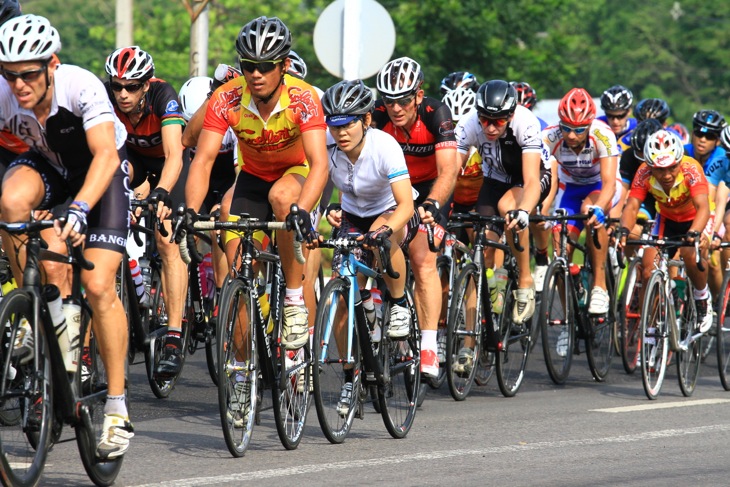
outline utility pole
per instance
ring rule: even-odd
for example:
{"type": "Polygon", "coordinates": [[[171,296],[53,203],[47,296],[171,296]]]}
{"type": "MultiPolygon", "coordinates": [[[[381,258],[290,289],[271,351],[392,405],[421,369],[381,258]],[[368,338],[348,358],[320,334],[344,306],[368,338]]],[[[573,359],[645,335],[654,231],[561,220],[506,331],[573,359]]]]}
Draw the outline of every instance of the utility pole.
{"type": "Polygon", "coordinates": [[[133,0],[116,0],[116,48],[124,47],[133,45],[133,0]]]}
{"type": "Polygon", "coordinates": [[[208,6],[209,0],[182,0],[191,18],[190,51],[189,72],[190,76],[208,76],[208,43],[209,11],[208,6]]]}

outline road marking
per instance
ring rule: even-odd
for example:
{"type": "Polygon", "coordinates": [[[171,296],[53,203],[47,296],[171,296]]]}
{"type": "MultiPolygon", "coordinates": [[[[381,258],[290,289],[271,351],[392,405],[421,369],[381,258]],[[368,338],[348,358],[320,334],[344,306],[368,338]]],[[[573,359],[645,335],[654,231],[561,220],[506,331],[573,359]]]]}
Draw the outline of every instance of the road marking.
{"type": "Polygon", "coordinates": [[[239,473],[235,474],[176,480],[140,485],[136,487],[190,487],[208,485],[215,485],[226,482],[235,483],[337,470],[351,470],[357,468],[371,469],[377,466],[392,465],[417,461],[429,461],[468,455],[477,456],[572,447],[592,446],[616,443],[630,443],[661,438],[724,432],[730,431],[730,423],[682,429],[671,429],[621,436],[517,444],[479,449],[450,450],[404,455],[399,457],[377,458],[297,466],[239,473]]]}
{"type": "Polygon", "coordinates": [[[592,409],[591,412],[619,413],[673,408],[697,406],[708,405],[712,405],[725,403],[729,403],[730,399],[705,399],[699,400],[669,402],[664,402],[660,403],[656,402],[652,402],[647,404],[609,408],[599,409],[592,409]]]}

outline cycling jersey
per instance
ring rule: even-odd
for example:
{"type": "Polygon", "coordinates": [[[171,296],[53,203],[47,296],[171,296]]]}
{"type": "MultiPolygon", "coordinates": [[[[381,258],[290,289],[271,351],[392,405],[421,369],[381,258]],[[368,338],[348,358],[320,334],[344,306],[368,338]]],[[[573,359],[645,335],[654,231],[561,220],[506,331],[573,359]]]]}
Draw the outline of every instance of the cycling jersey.
{"type": "Polygon", "coordinates": [[[105,83],[109,98],[115,106],[116,114],[123,123],[127,131],[127,148],[130,152],[130,157],[134,158],[135,153],[147,158],[156,158],[164,160],[165,155],[162,143],[161,128],[171,124],[185,125],[179,104],[177,92],[169,83],[157,78],[151,78],[149,91],[145,94],[143,112],[137,125],[133,125],[128,115],[120,111],[116,105],[115,99],[111,90],[109,80],[105,83]]]}
{"type": "MultiPolygon", "coordinates": [[[[237,158],[237,138],[230,128],[226,133],[218,153],[211,169],[209,181],[208,192],[201,208],[210,211],[212,207],[220,202],[226,191],[232,187],[235,181],[236,175],[235,169],[238,163],[237,158]]],[[[190,159],[193,160],[195,155],[196,149],[194,147],[190,149],[190,159]]]]}
{"type": "Polygon", "coordinates": [[[126,134],[123,124],[115,117],[113,108],[102,83],[95,75],[77,66],[61,64],[57,67],[54,78],[54,97],[51,111],[43,127],[38,121],[32,110],[21,108],[7,83],[0,83],[0,129],[8,130],[33,150],[43,155],[50,163],[54,169],[67,179],[85,176],[93,158],[87,144],[86,131],[100,123],[111,122],[115,124],[115,136],[117,150],[124,145],[126,134]]]}
{"type": "Polygon", "coordinates": [[[472,152],[456,181],[453,196],[453,203],[466,207],[473,207],[477,200],[484,180],[482,166],[482,159],[477,150],[472,148],[472,152]]]}
{"type": "MultiPolygon", "coordinates": [[[[632,117],[628,119],[627,124],[625,128],[620,134],[616,135],[619,154],[622,154],[623,152],[631,147],[631,132],[635,129],[638,124],[637,120],[632,117]]],[[[603,115],[596,118],[608,125],[608,121],[607,116],[603,115]]]]}
{"type": "MultiPolygon", "coordinates": [[[[716,147],[703,165],[705,175],[707,176],[709,182],[715,186],[717,186],[723,181],[730,185],[730,160],[728,159],[726,151],[721,147],[716,147]]],[[[691,143],[684,146],[686,155],[694,158],[694,147],[691,143]]]]}
{"type": "Polygon", "coordinates": [[[239,162],[241,170],[267,182],[277,181],[290,168],[297,166],[308,166],[301,138],[302,133],[313,129],[326,130],[323,111],[319,97],[311,85],[286,73],[283,81],[285,88],[281,93],[279,102],[267,121],[262,120],[244,76],[240,76],[219,87],[210,98],[204,121],[203,128],[223,135],[231,126],[237,136],[239,143],[239,162]]]}
{"type": "Polygon", "coordinates": [[[381,99],[376,102],[372,118],[373,125],[394,137],[400,145],[406,161],[412,184],[415,185],[423,182],[436,180],[438,173],[435,154],[439,150],[456,147],[456,140],[454,136],[454,128],[450,110],[447,105],[438,100],[425,96],[417,109],[417,119],[408,132],[403,128],[394,126],[390,120],[384,103],[381,99]]]}
{"type": "MultiPolygon", "coordinates": [[[[726,153],[724,149],[720,147],[716,147],[710,154],[706,161],[700,164],[704,169],[706,173],[709,171],[713,172],[718,168],[712,166],[716,166],[716,163],[723,164],[722,159],[726,157],[726,153]]],[[[688,156],[694,158],[699,161],[695,155],[695,150],[693,144],[689,143],[689,144],[684,145],[684,153],[688,156]]]]}
{"type": "Polygon", "coordinates": [[[340,150],[331,134],[327,132],[327,148],[329,156],[329,164],[330,176],[334,184],[341,191],[341,206],[345,212],[362,217],[378,216],[396,204],[391,185],[395,182],[410,178],[404,156],[398,144],[392,136],[374,128],[369,128],[366,133],[361,153],[356,163],[352,164],[346,154],[340,150]]]}
{"type": "MultiPolygon", "coordinates": [[[[657,213],[666,218],[678,222],[685,222],[694,220],[696,212],[692,197],[699,195],[708,195],[708,187],[707,180],[699,163],[694,159],[685,155],[680,163],[680,170],[674,183],[668,194],[664,190],[661,185],[652,175],[650,167],[645,164],[640,166],[632,183],[629,196],[643,201],[649,193],[655,198],[657,213]]],[[[710,202],[710,209],[714,209],[714,203],[710,202]]]]}
{"type": "Polygon", "coordinates": [[[497,141],[489,141],[486,136],[479,120],[477,111],[472,111],[460,120],[455,130],[457,142],[457,151],[462,154],[467,154],[471,147],[475,147],[482,158],[482,170],[485,178],[516,185],[523,183],[522,168],[522,153],[536,153],[541,155],[542,165],[541,172],[549,171],[547,151],[543,151],[543,147],[540,135],[540,125],[536,116],[528,109],[518,105],[510,122],[502,136],[497,141]]]}
{"type": "MultiPolygon", "coordinates": [[[[559,165],[559,181],[580,185],[586,185],[601,181],[600,164],[601,159],[619,155],[615,135],[606,124],[595,119],[589,128],[585,145],[578,155],[565,144],[562,131],[558,125],[549,127],[542,133],[543,141],[551,155],[555,157],[559,165]]],[[[617,163],[616,174],[616,179],[620,181],[620,176],[617,163]]]]}
{"type": "MultiPolygon", "coordinates": [[[[636,173],[643,162],[636,157],[633,147],[630,147],[622,153],[619,164],[619,171],[623,182],[630,187],[636,173]]],[[[653,219],[655,215],[655,202],[653,196],[648,193],[642,205],[648,212],[651,218],[653,219]]]]}

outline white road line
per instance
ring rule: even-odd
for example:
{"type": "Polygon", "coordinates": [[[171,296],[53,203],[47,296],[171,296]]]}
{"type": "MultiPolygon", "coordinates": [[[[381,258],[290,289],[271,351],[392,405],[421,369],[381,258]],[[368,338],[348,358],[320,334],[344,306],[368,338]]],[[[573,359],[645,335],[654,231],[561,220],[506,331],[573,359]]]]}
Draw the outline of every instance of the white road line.
{"type": "Polygon", "coordinates": [[[696,406],[720,404],[725,403],[729,403],[730,399],[704,399],[702,400],[696,400],[676,402],[652,402],[645,404],[639,405],[589,410],[593,412],[618,413],[642,411],[660,409],[664,409],[696,406]]]}
{"type": "Polygon", "coordinates": [[[398,457],[378,458],[298,466],[265,470],[245,472],[235,474],[176,480],[140,485],[136,487],[188,487],[219,484],[225,482],[234,483],[313,473],[325,471],[350,470],[357,468],[372,468],[377,466],[388,465],[417,461],[427,461],[468,455],[477,456],[550,449],[600,445],[615,443],[629,443],[660,438],[677,437],[689,435],[716,433],[730,431],[730,424],[719,424],[685,429],[672,429],[621,436],[518,444],[479,449],[438,451],[434,452],[406,455],[398,457]]]}

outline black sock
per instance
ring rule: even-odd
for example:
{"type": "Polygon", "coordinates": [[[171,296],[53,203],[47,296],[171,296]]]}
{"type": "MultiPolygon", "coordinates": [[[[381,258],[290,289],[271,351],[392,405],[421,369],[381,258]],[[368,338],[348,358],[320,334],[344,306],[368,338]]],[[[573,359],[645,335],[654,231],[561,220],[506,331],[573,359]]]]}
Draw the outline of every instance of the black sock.
{"type": "Polygon", "coordinates": [[[165,338],[165,346],[175,348],[182,349],[182,345],[181,332],[179,331],[168,331],[165,338]]]}
{"type": "Polygon", "coordinates": [[[349,382],[351,383],[353,382],[354,374],[354,370],[352,369],[344,369],[344,379],[345,383],[349,382]]]}
{"type": "Polygon", "coordinates": [[[407,307],[407,303],[406,299],[405,294],[399,298],[392,297],[391,295],[390,300],[391,304],[396,304],[401,306],[403,307],[407,307]]]}
{"type": "Polygon", "coordinates": [[[536,265],[540,265],[543,266],[548,265],[548,262],[547,249],[536,249],[535,254],[535,261],[536,265]]]}

